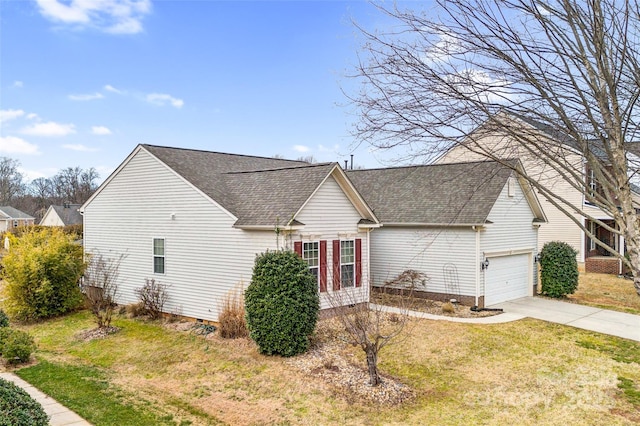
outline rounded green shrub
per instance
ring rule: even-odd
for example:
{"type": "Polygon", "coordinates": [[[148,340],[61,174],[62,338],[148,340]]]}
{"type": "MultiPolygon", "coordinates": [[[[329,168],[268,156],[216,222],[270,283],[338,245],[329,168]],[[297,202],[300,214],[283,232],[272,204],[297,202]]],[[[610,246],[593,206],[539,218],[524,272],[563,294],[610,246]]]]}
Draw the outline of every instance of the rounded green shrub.
{"type": "Polygon", "coordinates": [[[269,251],[256,257],[251,283],[245,293],[245,305],[247,324],[251,337],[257,344],[261,353],[272,355],[292,356],[306,351],[309,346],[309,337],[315,328],[319,309],[319,299],[316,279],[309,271],[308,264],[292,251],[269,251]]]}
{"type": "Polygon", "coordinates": [[[0,328],[7,327],[9,326],[9,318],[5,312],[1,309],[0,310],[0,328]]]}
{"type": "Polygon", "coordinates": [[[0,352],[4,360],[9,364],[16,364],[28,362],[32,353],[37,348],[33,339],[28,333],[20,330],[8,329],[8,332],[3,332],[3,336],[0,336],[0,352]]]}
{"type": "Polygon", "coordinates": [[[2,261],[3,266],[2,277],[5,281],[3,289],[4,307],[12,319],[31,321],[60,315],[78,308],[82,305],[83,299],[78,283],[85,267],[81,245],[77,243],[75,237],[53,228],[28,231],[17,237],[10,235],[10,249],[2,261]]]}
{"type": "Polygon", "coordinates": [[[542,294],[555,298],[560,298],[569,294],[573,294],[577,288],[579,275],[576,257],[577,251],[567,243],[557,241],[553,241],[545,244],[540,253],[541,276],[541,286],[542,294]]]}
{"type": "Polygon", "coordinates": [[[48,417],[40,403],[31,398],[25,391],[11,382],[0,378],[0,426],[46,426],[50,423],[48,417]]]}

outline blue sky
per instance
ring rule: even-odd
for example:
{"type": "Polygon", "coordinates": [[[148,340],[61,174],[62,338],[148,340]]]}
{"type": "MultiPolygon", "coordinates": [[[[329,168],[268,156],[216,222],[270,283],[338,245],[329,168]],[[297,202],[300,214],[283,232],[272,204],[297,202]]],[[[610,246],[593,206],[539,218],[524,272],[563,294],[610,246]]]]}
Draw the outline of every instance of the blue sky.
{"type": "Polygon", "coordinates": [[[371,30],[383,24],[385,18],[371,5],[363,1],[220,2],[216,1],[86,0],[0,0],[0,155],[18,159],[28,179],[55,174],[59,169],[71,166],[96,167],[104,180],[139,143],[144,143],[264,156],[282,155],[287,158],[312,155],[319,161],[341,161],[354,152],[356,164],[374,168],[391,153],[370,153],[368,147],[355,147],[350,131],[355,118],[341,90],[355,91],[355,81],[345,77],[357,60],[361,39],[351,22],[352,18],[371,30]]]}

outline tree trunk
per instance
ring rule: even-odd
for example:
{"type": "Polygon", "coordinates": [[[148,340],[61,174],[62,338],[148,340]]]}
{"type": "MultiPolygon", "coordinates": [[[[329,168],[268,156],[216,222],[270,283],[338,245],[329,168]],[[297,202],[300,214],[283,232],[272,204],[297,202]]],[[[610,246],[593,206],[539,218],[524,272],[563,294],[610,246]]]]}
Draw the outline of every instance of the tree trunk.
{"type": "Polygon", "coordinates": [[[377,352],[373,345],[367,345],[366,350],[365,348],[367,362],[368,370],[370,381],[370,385],[375,386],[379,385],[381,382],[378,372],[377,365],[377,352]]]}

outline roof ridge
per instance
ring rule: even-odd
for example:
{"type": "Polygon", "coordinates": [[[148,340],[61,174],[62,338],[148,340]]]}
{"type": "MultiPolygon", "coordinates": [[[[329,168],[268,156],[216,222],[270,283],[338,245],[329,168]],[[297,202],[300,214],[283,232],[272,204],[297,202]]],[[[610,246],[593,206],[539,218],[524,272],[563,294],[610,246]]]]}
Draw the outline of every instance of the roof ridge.
{"type": "MultiPolygon", "coordinates": [[[[451,163],[441,163],[421,164],[400,166],[386,167],[371,168],[363,169],[350,169],[345,171],[350,172],[361,172],[383,170],[393,170],[404,169],[417,168],[436,167],[453,166],[457,166],[465,164],[475,164],[488,163],[501,164],[500,161],[489,159],[484,160],[468,161],[455,162],[451,163]]],[[[503,161],[514,161],[515,159],[508,158],[503,161]]]]}
{"type": "Polygon", "coordinates": [[[294,166],[264,169],[260,169],[244,171],[233,171],[227,172],[221,173],[225,175],[238,174],[244,174],[265,172],[278,171],[290,170],[326,166],[330,165],[339,164],[332,162],[327,162],[323,163],[303,164],[294,166]]]}
{"type": "Polygon", "coordinates": [[[246,154],[239,154],[208,150],[178,147],[167,146],[150,144],[139,144],[144,147],[161,148],[186,151],[198,152],[214,154],[225,155],[237,157],[242,157],[263,159],[281,161],[285,161],[295,163],[301,163],[304,161],[298,160],[294,160],[282,158],[278,158],[261,156],[246,154]]]}

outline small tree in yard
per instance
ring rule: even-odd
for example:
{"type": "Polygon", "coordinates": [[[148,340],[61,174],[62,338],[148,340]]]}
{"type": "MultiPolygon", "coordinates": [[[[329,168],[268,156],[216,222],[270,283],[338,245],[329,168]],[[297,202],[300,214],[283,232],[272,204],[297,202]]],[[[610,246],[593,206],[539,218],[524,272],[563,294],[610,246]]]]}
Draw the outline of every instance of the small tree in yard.
{"type": "Polygon", "coordinates": [[[340,292],[328,293],[328,299],[336,319],[340,322],[348,337],[349,342],[355,346],[359,346],[365,352],[370,385],[376,386],[381,383],[378,367],[378,354],[386,346],[393,342],[403,331],[408,321],[407,308],[403,306],[399,308],[401,313],[386,313],[384,306],[365,303],[358,303],[353,294],[344,290],[340,292]]]}
{"type": "Polygon", "coordinates": [[[4,307],[9,315],[20,320],[36,320],[63,314],[82,306],[82,296],[78,283],[85,269],[82,248],[72,237],[55,228],[48,228],[26,232],[19,239],[10,234],[10,250],[2,261],[3,267],[2,276],[5,281],[3,292],[5,298],[4,307]]]}
{"type": "Polygon", "coordinates": [[[247,324],[251,337],[258,345],[261,353],[272,355],[292,356],[306,351],[309,346],[309,337],[315,328],[319,309],[319,299],[316,279],[309,271],[308,264],[292,251],[269,251],[256,257],[251,283],[245,292],[245,305],[247,324]]]}
{"type": "Polygon", "coordinates": [[[578,284],[579,273],[576,258],[577,251],[566,243],[558,241],[553,241],[545,244],[540,253],[541,279],[542,293],[550,297],[557,298],[563,297],[569,294],[573,294],[577,288],[578,284]]]}
{"type": "Polygon", "coordinates": [[[86,269],[83,282],[83,286],[86,300],[99,328],[110,327],[114,309],[116,305],[115,301],[118,290],[118,277],[119,267],[124,255],[120,255],[117,259],[113,259],[106,257],[99,253],[91,255],[86,269]]]}

